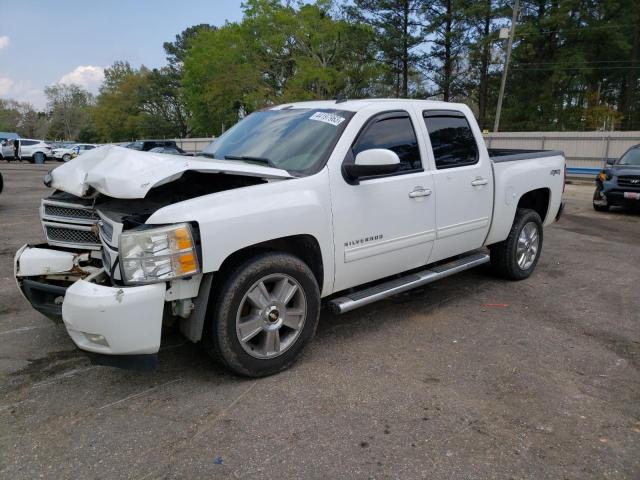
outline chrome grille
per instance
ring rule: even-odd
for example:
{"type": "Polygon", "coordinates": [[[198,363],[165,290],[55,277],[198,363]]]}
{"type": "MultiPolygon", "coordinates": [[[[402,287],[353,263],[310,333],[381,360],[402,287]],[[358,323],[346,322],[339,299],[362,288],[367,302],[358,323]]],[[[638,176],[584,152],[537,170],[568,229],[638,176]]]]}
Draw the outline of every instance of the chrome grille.
{"type": "Polygon", "coordinates": [[[99,218],[96,212],[90,206],[83,204],[80,198],[77,202],[69,201],[61,201],[51,198],[43,199],[40,211],[44,231],[47,241],[51,245],[62,246],[70,248],[76,248],[97,250],[101,248],[97,225],[99,218]]]}
{"type": "Polygon", "coordinates": [[[622,187],[631,187],[640,188],[640,176],[634,175],[630,175],[628,176],[619,176],[618,179],[618,185],[622,187]]]}
{"type": "Polygon", "coordinates": [[[45,228],[46,234],[48,239],[55,242],[59,242],[86,245],[101,246],[98,238],[94,232],[90,230],[80,230],[59,226],[46,225],[45,228]]]}
{"type": "Polygon", "coordinates": [[[45,216],[54,217],[74,219],[83,219],[95,221],[98,220],[97,214],[92,210],[84,208],[75,208],[53,204],[44,203],[44,212],[45,216]]]}

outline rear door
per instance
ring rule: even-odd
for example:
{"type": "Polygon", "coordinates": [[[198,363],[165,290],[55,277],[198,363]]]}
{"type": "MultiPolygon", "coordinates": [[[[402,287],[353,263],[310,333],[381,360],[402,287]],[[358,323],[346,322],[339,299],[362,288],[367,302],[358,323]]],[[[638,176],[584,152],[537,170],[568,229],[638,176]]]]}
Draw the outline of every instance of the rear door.
{"type": "Polygon", "coordinates": [[[38,144],[40,142],[29,140],[21,140],[20,151],[20,156],[23,157],[32,157],[35,149],[34,146],[38,144]]]}
{"type": "Polygon", "coordinates": [[[451,110],[428,110],[423,112],[423,118],[434,157],[436,169],[433,173],[436,198],[436,239],[430,261],[437,261],[481,247],[487,235],[490,224],[493,202],[493,177],[491,164],[485,149],[479,149],[473,130],[465,115],[461,111],[451,110]]]}

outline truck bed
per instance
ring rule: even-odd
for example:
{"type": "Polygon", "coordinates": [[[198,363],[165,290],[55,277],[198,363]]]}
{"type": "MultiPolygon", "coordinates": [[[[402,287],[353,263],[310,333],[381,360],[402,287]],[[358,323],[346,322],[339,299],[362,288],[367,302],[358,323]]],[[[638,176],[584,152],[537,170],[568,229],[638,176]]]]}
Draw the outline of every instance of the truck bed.
{"type": "Polygon", "coordinates": [[[562,156],[565,154],[561,151],[555,150],[538,150],[516,149],[511,149],[489,148],[488,151],[490,159],[495,163],[534,159],[534,158],[549,157],[558,155],[562,156]]]}

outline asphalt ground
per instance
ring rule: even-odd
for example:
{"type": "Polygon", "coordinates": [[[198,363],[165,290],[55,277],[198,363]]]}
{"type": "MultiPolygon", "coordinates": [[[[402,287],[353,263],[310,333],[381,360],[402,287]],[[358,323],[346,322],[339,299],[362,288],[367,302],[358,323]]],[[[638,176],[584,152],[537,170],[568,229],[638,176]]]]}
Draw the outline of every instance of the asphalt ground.
{"type": "Polygon", "coordinates": [[[599,214],[591,209],[592,186],[569,185],[565,194],[567,206],[561,221],[546,230],[542,257],[532,278],[518,283],[496,279],[482,267],[338,317],[324,309],[316,339],[292,369],[266,379],[248,380],[234,376],[210,361],[201,349],[174,333],[163,339],[159,369],[149,374],[93,365],[74,346],[64,330],[34,311],[17,292],[12,273],[12,258],[19,245],[43,239],[38,214],[39,199],[48,193],[40,178],[52,165],[0,164],[6,187],[0,198],[0,477],[9,479],[62,478],[272,478],[455,479],[526,478],[537,479],[640,479],[640,214],[618,210],[599,214]]]}

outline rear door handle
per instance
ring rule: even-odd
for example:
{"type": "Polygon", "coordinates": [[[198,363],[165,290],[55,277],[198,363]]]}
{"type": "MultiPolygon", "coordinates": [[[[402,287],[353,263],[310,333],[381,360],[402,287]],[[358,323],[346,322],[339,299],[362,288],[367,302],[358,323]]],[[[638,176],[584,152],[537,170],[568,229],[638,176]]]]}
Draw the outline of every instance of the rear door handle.
{"type": "Polygon", "coordinates": [[[488,184],[488,180],[487,178],[483,178],[479,177],[475,179],[471,182],[472,187],[473,186],[479,186],[486,185],[488,184]]]}
{"type": "Polygon", "coordinates": [[[415,189],[408,194],[410,198],[414,198],[430,196],[433,192],[429,189],[422,188],[420,187],[416,187],[415,189]]]}

